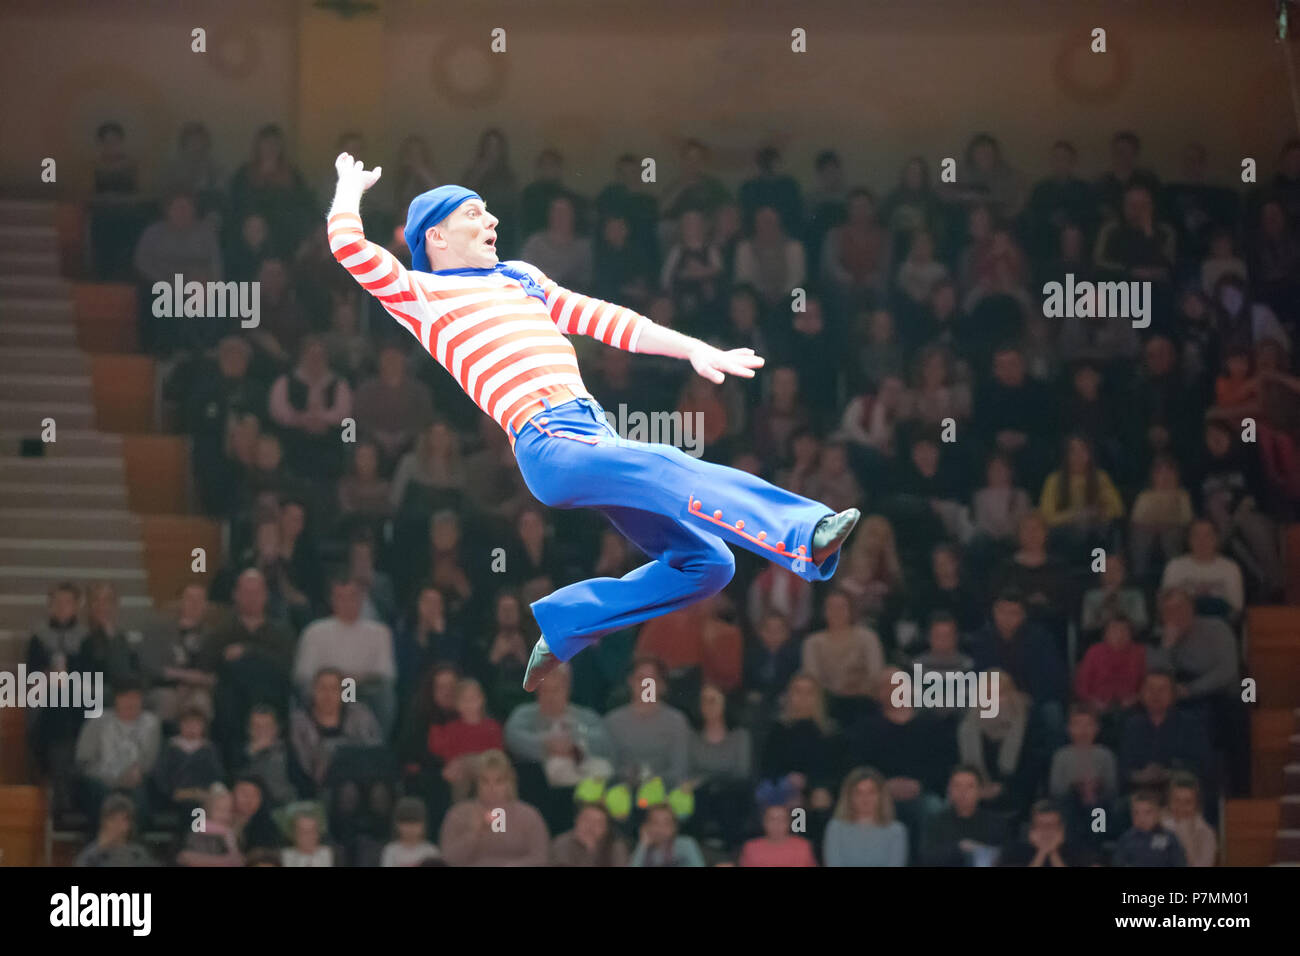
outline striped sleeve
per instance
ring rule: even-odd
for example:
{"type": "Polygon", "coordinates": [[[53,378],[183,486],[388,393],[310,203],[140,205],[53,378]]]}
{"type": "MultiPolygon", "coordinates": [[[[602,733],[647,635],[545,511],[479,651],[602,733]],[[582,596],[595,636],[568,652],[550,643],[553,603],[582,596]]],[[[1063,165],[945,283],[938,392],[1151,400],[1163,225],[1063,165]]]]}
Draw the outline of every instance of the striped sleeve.
{"type": "Polygon", "coordinates": [[[546,303],[550,316],[561,332],[567,335],[578,334],[592,337],[610,346],[635,353],[640,334],[650,319],[630,309],[563,288],[538,271],[539,280],[546,297],[546,303]]]}
{"type": "Polygon", "coordinates": [[[331,251],[335,258],[364,288],[378,299],[390,315],[409,329],[417,338],[421,338],[425,304],[413,273],[406,269],[398,259],[380,245],[366,240],[360,216],[354,212],[338,212],[328,218],[328,235],[331,251]]]}

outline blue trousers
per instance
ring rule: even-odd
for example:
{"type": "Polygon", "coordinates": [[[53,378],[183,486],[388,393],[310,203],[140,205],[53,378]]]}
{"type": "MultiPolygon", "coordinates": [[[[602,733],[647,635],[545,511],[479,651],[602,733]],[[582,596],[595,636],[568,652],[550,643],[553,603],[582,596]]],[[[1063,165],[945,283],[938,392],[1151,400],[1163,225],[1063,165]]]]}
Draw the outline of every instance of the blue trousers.
{"type": "Polygon", "coordinates": [[[727,545],[738,545],[783,566],[809,581],[829,580],[839,563],[838,550],[817,567],[811,559],[813,529],[821,519],[834,513],[828,506],[781,489],[749,473],[693,458],[671,445],[624,440],[608,422],[599,403],[588,398],[549,406],[516,432],[514,450],[523,480],[540,503],[556,508],[590,508],[602,511],[624,536],[653,560],[619,578],[599,577],[569,585],[530,605],[552,653],[565,662],[604,635],[684,607],[720,591],[734,575],[735,559],[727,545]]]}

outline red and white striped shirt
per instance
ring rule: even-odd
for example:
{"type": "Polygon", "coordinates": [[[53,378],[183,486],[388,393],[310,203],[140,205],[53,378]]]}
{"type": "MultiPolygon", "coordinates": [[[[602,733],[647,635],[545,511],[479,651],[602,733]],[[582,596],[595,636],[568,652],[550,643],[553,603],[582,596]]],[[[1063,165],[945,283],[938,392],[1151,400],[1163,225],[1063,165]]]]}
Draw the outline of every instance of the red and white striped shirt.
{"type": "Polygon", "coordinates": [[[521,429],[544,396],[591,397],[583,384],[574,349],[564,335],[581,334],[633,353],[639,336],[649,319],[629,309],[564,289],[528,263],[513,261],[506,264],[531,274],[546,295],[545,303],[526,293],[520,281],[497,272],[484,275],[443,275],[408,270],[386,249],[365,239],[359,215],[349,212],[332,214],[327,225],[332,254],[437,361],[449,371],[472,400],[508,432],[511,425],[521,429]]]}

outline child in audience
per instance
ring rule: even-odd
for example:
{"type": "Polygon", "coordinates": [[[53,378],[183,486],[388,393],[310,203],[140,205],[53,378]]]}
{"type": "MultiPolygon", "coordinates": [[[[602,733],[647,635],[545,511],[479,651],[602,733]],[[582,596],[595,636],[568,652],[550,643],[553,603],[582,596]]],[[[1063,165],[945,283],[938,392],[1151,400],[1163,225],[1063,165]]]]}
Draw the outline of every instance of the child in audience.
{"type": "Polygon", "coordinates": [[[319,816],[311,809],[304,808],[297,811],[292,817],[292,846],[286,848],[281,851],[282,865],[286,867],[334,867],[333,851],[331,847],[322,843],[322,828],[319,816]]]}
{"type": "Polygon", "coordinates": [[[1119,838],[1111,864],[1120,867],[1182,867],[1187,865],[1187,859],[1178,837],[1161,824],[1161,809],[1159,795],[1149,790],[1140,790],[1132,795],[1130,801],[1132,828],[1119,838]]]}
{"type": "Polygon", "coordinates": [[[1195,776],[1184,772],[1177,772],[1171,776],[1168,806],[1161,820],[1163,827],[1176,835],[1187,858],[1187,865],[1193,867],[1210,867],[1215,865],[1218,852],[1218,842],[1216,832],[1205,819],[1201,809],[1200,785],[1195,776]]]}
{"type": "Polygon", "coordinates": [[[416,797],[405,797],[398,801],[395,810],[395,821],[396,839],[385,846],[381,860],[381,867],[412,867],[421,865],[425,860],[441,857],[437,847],[426,839],[426,813],[424,803],[416,797]]]}

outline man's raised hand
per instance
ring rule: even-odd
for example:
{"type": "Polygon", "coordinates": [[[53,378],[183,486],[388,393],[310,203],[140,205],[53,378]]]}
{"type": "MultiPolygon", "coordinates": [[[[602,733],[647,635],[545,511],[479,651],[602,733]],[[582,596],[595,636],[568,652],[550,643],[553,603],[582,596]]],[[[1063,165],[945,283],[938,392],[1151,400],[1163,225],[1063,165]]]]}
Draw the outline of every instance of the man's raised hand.
{"type": "Polygon", "coordinates": [[[716,384],[722,383],[728,374],[744,378],[754,378],[754,369],[761,367],[765,360],[749,348],[733,349],[725,352],[712,346],[704,345],[693,350],[689,355],[689,359],[695,371],[703,377],[716,384]]]}
{"type": "Polygon", "coordinates": [[[371,188],[380,177],[382,172],[382,167],[376,167],[372,170],[365,170],[364,164],[347,153],[341,153],[336,160],[336,169],[338,173],[338,190],[347,189],[354,190],[359,194],[371,188]]]}

